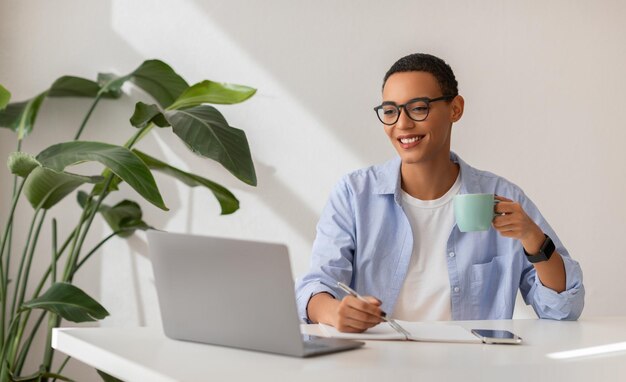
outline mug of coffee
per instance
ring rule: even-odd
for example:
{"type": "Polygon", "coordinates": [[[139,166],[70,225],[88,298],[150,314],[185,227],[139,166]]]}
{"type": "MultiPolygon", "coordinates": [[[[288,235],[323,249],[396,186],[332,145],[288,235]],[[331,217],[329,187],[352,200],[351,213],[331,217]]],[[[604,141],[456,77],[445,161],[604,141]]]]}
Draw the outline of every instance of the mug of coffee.
{"type": "Polygon", "coordinates": [[[490,227],[494,217],[497,215],[494,207],[499,201],[495,199],[494,194],[460,194],[455,196],[453,201],[455,217],[457,224],[461,232],[487,231],[490,227]]]}

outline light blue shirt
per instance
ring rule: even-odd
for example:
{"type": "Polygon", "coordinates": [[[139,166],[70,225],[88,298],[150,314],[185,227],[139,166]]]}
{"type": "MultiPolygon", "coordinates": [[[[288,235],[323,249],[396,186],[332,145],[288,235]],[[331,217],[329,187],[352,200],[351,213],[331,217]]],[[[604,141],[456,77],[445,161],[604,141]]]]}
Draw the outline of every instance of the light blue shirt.
{"type": "MultiPolygon", "coordinates": [[[[360,294],[374,296],[382,300],[382,311],[392,314],[410,263],[414,238],[409,221],[402,207],[400,170],[401,160],[397,157],[381,165],[358,170],[344,176],[334,188],[317,226],[317,235],[313,245],[310,271],[296,282],[298,312],[301,319],[309,323],[306,310],[310,297],[321,292],[327,292],[340,300],[346,295],[336,286],[338,280],[348,284],[360,294]]],[[[461,186],[460,193],[493,193],[517,201],[528,215],[554,242],[557,252],[562,256],[566,274],[566,290],[558,293],[542,285],[533,266],[526,258],[519,240],[503,237],[493,227],[487,231],[462,233],[455,224],[448,238],[445,253],[451,290],[451,312],[453,320],[512,319],[517,292],[519,288],[526,304],[531,304],[539,317],[560,320],[575,320],[580,316],[584,303],[584,290],[581,267],[572,259],[556,234],[533,203],[518,186],[497,175],[471,167],[451,151],[451,159],[460,165],[461,186]]]]}

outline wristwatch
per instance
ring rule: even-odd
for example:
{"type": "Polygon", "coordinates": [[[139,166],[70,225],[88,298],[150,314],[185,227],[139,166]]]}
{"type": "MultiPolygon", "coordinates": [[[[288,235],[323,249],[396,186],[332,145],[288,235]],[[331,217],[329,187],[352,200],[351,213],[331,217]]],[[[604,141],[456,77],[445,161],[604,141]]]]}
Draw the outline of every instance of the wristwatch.
{"type": "Polygon", "coordinates": [[[534,255],[528,254],[524,248],[524,252],[528,261],[532,263],[536,263],[546,261],[550,259],[556,248],[552,240],[548,235],[544,234],[545,239],[538,253],[534,255]]]}

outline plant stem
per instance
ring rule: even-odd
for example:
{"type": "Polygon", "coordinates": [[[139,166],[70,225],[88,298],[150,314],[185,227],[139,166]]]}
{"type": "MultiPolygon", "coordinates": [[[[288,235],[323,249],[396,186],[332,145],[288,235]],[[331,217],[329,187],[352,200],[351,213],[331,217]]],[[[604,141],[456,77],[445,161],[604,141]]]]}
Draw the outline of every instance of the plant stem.
{"type": "Polygon", "coordinates": [[[134,144],[144,137],[153,127],[154,125],[155,124],[151,123],[141,129],[136,133],[128,140],[124,146],[125,147],[129,149],[131,149],[134,144]]]}
{"type": "Polygon", "coordinates": [[[88,214],[88,210],[92,200],[93,196],[93,189],[91,195],[89,195],[80,217],[71,245],[62,280],[67,281],[70,272],[74,262],[73,258],[78,240],[83,227],[83,225],[88,214]]]}
{"type": "Polygon", "coordinates": [[[44,356],[43,365],[46,371],[51,371],[51,368],[54,354],[54,350],[51,345],[52,333],[52,329],[57,326],[57,314],[50,313],[48,320],[47,336],[46,343],[46,347],[44,356]]]}
{"type": "Polygon", "coordinates": [[[119,230],[114,232],[109,235],[104,239],[97,244],[77,265],[76,267],[76,271],[97,251],[100,247],[110,239],[115,236],[122,232],[123,232],[123,230],[119,230]]]}
{"type": "MultiPolygon", "coordinates": [[[[46,272],[40,281],[40,282],[35,290],[32,297],[33,299],[39,297],[39,294],[44,285],[47,280],[48,276],[50,275],[52,266],[49,266],[46,272]]],[[[62,247],[57,254],[56,260],[58,263],[58,261],[64,252],[71,239],[73,238],[76,231],[78,227],[74,229],[74,230],[66,240],[66,241],[62,247]]]]}
{"type": "MultiPolygon", "coordinates": [[[[67,281],[71,283],[75,272],[78,258],[81,249],[90,227],[100,206],[104,199],[108,194],[108,189],[111,182],[113,178],[114,174],[111,173],[107,178],[101,194],[99,196],[93,209],[90,213],[85,224],[84,229],[81,234],[77,247],[74,248],[74,253],[71,252],[68,261],[66,271],[63,281],[67,281]]],[[[87,210],[88,205],[86,205],[87,210]]]]}
{"type": "Polygon", "coordinates": [[[57,259],[57,221],[53,217],[52,222],[52,262],[51,266],[52,272],[52,277],[51,284],[55,284],[53,283],[56,282],[57,259]]]}
{"type": "MultiPolygon", "coordinates": [[[[25,359],[28,354],[28,350],[36,332],[40,325],[43,320],[45,313],[40,316],[33,328],[33,331],[29,339],[25,344],[22,350],[19,355],[17,365],[20,371],[25,359]]],[[[47,279],[51,272],[51,266],[49,266],[46,272],[33,294],[33,299],[38,297],[47,279]]],[[[69,244],[70,241],[74,236],[78,228],[77,226],[69,236],[64,243],[60,250],[57,252],[56,261],[60,258],[69,244]]],[[[25,321],[28,321],[31,312],[30,310],[26,312],[25,321]]]]}
{"type": "MultiPolygon", "coordinates": [[[[56,374],[60,375],[66,365],[70,359],[71,358],[70,356],[66,356],[66,358],[62,364],[61,365],[59,369],[56,374]]],[[[56,381],[56,377],[53,381],[54,382],[56,381]]]]}
{"type": "Polygon", "coordinates": [[[32,343],[43,320],[46,314],[44,310],[40,315],[32,329],[31,333],[27,340],[24,343],[18,357],[15,367],[16,374],[20,373],[29,351],[32,343]]]}
{"type": "MultiPolygon", "coordinates": [[[[6,267],[5,265],[6,272],[6,278],[7,282],[10,270],[11,253],[12,245],[12,237],[13,231],[12,226],[9,228],[8,239],[6,237],[5,240],[8,240],[7,249],[6,267]]],[[[13,197],[17,194],[17,186],[18,176],[14,174],[13,183],[13,189],[12,193],[13,197]]],[[[17,152],[21,152],[22,139],[18,139],[17,146],[17,152]]],[[[1,269],[1,262],[0,264],[0,271],[1,269]]],[[[21,193],[21,187],[20,190],[21,193]]]]}
{"type": "Polygon", "coordinates": [[[79,139],[91,115],[101,98],[103,94],[103,93],[99,92],[98,93],[93,102],[88,112],[82,122],[74,138],[75,141],[79,139]]]}
{"type": "Polygon", "coordinates": [[[14,330],[14,328],[19,322],[19,315],[23,312],[18,312],[13,318],[9,327],[6,339],[4,339],[0,353],[0,362],[2,362],[0,376],[0,381],[7,381],[8,377],[7,373],[9,372],[11,365],[9,362],[9,358],[5,356],[9,343],[13,340],[11,335],[14,330]]]}
{"type": "MultiPolygon", "coordinates": [[[[47,211],[45,209],[41,216],[35,235],[34,239],[31,246],[31,250],[29,254],[21,289],[18,302],[18,307],[21,306],[24,301],[24,296],[26,292],[30,270],[35,249],[38,241],[38,237],[40,233],[47,211]]],[[[10,353],[9,352],[10,359],[14,360],[14,358],[17,354],[18,347],[21,340],[23,336],[24,331],[30,317],[30,313],[27,313],[25,318],[24,318],[19,326],[18,331],[15,338],[15,344],[10,353]]],[[[16,291],[19,286],[19,280],[16,284],[16,291]]]]}
{"type": "Polygon", "coordinates": [[[47,211],[48,210],[44,210],[43,214],[42,214],[32,243],[31,248],[26,266],[22,283],[22,286],[18,302],[18,305],[20,305],[24,302],[24,298],[28,284],[28,280],[29,278],[32,261],[36,247],[38,243],[38,239],[47,211]]]}
{"type": "Polygon", "coordinates": [[[16,207],[19,200],[19,196],[21,193],[24,186],[25,180],[23,180],[20,185],[16,193],[14,193],[11,209],[8,217],[2,242],[0,245],[0,298],[2,302],[2,311],[0,315],[0,343],[5,339],[6,312],[7,304],[6,302],[8,285],[8,276],[9,270],[8,265],[10,264],[8,259],[10,255],[7,255],[7,265],[6,269],[3,269],[2,264],[2,258],[9,233],[11,228],[16,207]]]}
{"type": "MultiPolygon", "coordinates": [[[[7,240],[6,240],[9,236],[9,230],[12,225],[15,210],[22,190],[25,182],[25,180],[23,180],[20,185],[18,191],[13,195],[13,199],[11,209],[8,217],[4,235],[0,245],[0,261],[3,255],[7,240]]],[[[1,267],[1,262],[0,265],[1,267]]]]}
{"type": "Polygon", "coordinates": [[[29,246],[36,220],[39,214],[40,210],[39,208],[35,210],[32,221],[30,225],[29,231],[24,249],[18,270],[17,279],[15,284],[13,300],[10,311],[11,315],[15,315],[17,299],[19,292],[19,288],[23,271],[24,264],[26,260],[27,255],[29,246]]]}

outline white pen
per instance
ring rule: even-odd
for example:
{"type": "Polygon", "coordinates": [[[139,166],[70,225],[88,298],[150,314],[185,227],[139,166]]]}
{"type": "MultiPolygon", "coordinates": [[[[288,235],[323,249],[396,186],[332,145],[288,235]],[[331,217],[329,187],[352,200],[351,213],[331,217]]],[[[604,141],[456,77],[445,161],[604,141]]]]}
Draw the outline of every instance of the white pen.
{"type": "MultiPolygon", "coordinates": [[[[341,282],[336,283],[342,290],[358,299],[367,303],[371,303],[370,302],[347,285],[341,282]]],[[[388,322],[391,327],[398,332],[404,335],[408,338],[411,335],[403,328],[392,319],[386,317],[386,315],[380,316],[384,321],[388,322]]]]}

